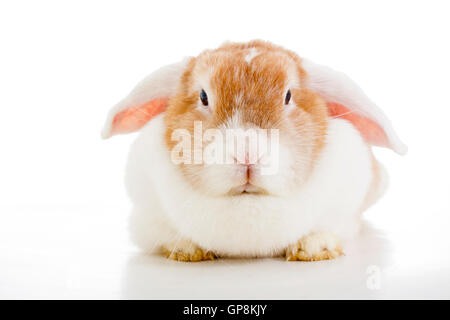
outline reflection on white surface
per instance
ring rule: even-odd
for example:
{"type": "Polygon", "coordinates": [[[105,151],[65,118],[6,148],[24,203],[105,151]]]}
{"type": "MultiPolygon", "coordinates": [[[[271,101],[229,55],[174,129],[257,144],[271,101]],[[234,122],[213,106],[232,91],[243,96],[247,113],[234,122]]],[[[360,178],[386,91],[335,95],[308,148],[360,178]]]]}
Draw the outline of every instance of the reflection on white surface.
{"type": "Polygon", "coordinates": [[[388,264],[389,246],[386,240],[380,236],[371,228],[366,226],[358,242],[349,243],[346,250],[347,255],[333,261],[309,262],[287,262],[282,259],[229,259],[206,262],[185,264],[167,260],[161,257],[138,255],[130,258],[125,269],[122,287],[122,298],[138,299],[145,298],[151,299],[160,298],[182,298],[205,299],[211,298],[226,299],[234,298],[245,299],[287,299],[376,297],[377,292],[368,288],[366,283],[368,278],[367,271],[369,266],[374,265],[382,270],[388,264]]]}
{"type": "Polygon", "coordinates": [[[128,243],[126,225],[126,206],[118,208],[59,207],[25,208],[8,208],[8,224],[1,223],[0,264],[0,298],[24,298],[95,299],[99,298],[136,299],[190,298],[194,299],[235,298],[249,299],[378,298],[450,298],[450,264],[448,258],[448,243],[444,241],[429,245],[440,237],[445,241],[446,234],[422,228],[430,236],[418,239],[407,231],[397,227],[395,233],[379,231],[366,222],[360,236],[346,244],[346,255],[332,261],[312,262],[286,262],[281,259],[229,259],[196,263],[183,263],[167,260],[163,257],[142,255],[128,243]]]}

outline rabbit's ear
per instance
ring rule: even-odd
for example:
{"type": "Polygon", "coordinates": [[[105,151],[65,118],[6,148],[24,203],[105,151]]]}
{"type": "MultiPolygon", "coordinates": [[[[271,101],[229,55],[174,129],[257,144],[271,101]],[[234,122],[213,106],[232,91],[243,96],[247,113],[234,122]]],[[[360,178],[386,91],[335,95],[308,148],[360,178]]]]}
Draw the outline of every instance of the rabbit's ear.
{"type": "Polygon", "coordinates": [[[108,115],[102,131],[102,137],[105,139],[117,134],[130,133],[138,130],[147,123],[150,119],[164,111],[167,107],[169,98],[175,94],[182,75],[190,58],[186,58],[180,62],[162,67],[145,78],[132,90],[130,94],[111,109],[108,115]]]}
{"type": "Polygon", "coordinates": [[[348,120],[358,129],[362,136],[369,144],[389,148],[401,155],[406,154],[407,150],[407,146],[403,144],[396,134],[389,120],[380,108],[373,103],[356,83],[343,73],[334,70],[328,67],[316,64],[304,58],[301,65],[307,74],[307,87],[319,94],[328,104],[329,115],[334,118],[342,118],[348,120]]]}

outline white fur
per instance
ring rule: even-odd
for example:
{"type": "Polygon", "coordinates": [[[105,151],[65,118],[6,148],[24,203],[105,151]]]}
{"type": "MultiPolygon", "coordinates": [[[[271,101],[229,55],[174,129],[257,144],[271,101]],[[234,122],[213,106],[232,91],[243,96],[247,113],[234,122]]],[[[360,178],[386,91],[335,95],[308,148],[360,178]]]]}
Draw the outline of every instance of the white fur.
{"type": "Polygon", "coordinates": [[[133,145],[130,152],[126,178],[127,189],[134,205],[130,226],[133,239],[137,245],[146,251],[154,251],[162,245],[180,240],[188,239],[203,248],[222,255],[233,256],[272,256],[280,253],[288,246],[313,231],[322,231],[331,232],[340,238],[352,237],[359,228],[359,212],[372,179],[371,160],[369,149],[355,128],[345,120],[335,119],[330,121],[326,144],[310,177],[296,193],[288,196],[265,196],[248,194],[233,197],[223,196],[209,196],[192,188],[179,170],[170,160],[170,154],[163,142],[164,128],[162,116],[158,116],[144,127],[140,135],[133,145]]]}
{"type": "Polygon", "coordinates": [[[257,48],[251,48],[249,53],[244,57],[246,58],[244,58],[247,63],[250,64],[253,59],[254,58],[260,54],[256,49],[257,48]]]}
{"type": "Polygon", "coordinates": [[[317,64],[307,59],[303,59],[302,65],[308,74],[308,86],[321,95],[328,101],[339,103],[348,107],[350,111],[359,113],[370,118],[379,124],[384,130],[393,150],[399,154],[404,155],[407,151],[407,147],[399,138],[396,134],[389,120],[380,108],[369,99],[360,87],[345,74],[323,65],[317,64]]]}

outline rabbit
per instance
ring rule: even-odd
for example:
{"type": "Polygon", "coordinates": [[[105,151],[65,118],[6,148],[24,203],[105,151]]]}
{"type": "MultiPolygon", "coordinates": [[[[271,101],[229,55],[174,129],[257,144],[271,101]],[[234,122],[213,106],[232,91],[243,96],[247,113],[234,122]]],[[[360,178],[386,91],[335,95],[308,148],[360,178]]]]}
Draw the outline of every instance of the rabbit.
{"type": "Polygon", "coordinates": [[[353,238],[359,231],[362,212],[377,201],[387,189],[388,179],[386,170],[374,157],[371,146],[387,147],[402,155],[408,150],[397,136],[389,120],[355,83],[344,74],[300,57],[294,52],[262,40],[256,40],[245,43],[225,43],[221,47],[161,68],[144,79],[120,102],[109,112],[101,134],[104,139],[114,135],[140,131],[129,152],[125,181],[127,191],[133,205],[129,226],[132,241],[145,252],[164,254],[167,258],[180,261],[199,261],[227,257],[249,258],[266,257],[284,257],[289,261],[316,261],[336,258],[344,253],[343,240],[353,238]],[[223,133],[237,129],[276,130],[278,141],[271,156],[268,148],[259,150],[241,147],[240,157],[235,150],[225,152],[226,163],[206,163],[200,152],[209,146],[222,144],[211,139],[200,139],[207,132],[223,133]],[[173,137],[188,135],[180,148],[179,140],[173,137]],[[276,162],[273,172],[262,172],[276,162]]]}

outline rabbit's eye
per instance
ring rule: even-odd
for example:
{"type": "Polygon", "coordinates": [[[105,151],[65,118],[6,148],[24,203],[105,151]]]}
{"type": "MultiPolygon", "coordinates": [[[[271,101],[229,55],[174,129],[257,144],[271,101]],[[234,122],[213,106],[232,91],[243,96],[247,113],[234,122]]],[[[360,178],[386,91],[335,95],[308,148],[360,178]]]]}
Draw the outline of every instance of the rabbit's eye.
{"type": "Polygon", "coordinates": [[[289,89],[286,94],[285,101],[286,106],[288,104],[289,104],[291,97],[291,93],[290,89],[289,89]]]}
{"type": "Polygon", "coordinates": [[[208,97],[205,91],[202,89],[200,93],[200,99],[202,103],[204,106],[208,106],[208,97]]]}

